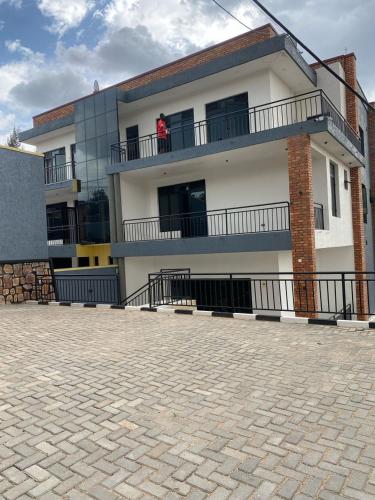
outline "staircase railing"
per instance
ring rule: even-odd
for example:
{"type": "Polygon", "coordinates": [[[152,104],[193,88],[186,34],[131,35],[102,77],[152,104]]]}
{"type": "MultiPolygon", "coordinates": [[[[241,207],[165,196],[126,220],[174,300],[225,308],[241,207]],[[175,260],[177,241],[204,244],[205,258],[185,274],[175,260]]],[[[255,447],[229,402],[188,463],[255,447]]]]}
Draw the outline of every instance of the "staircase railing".
{"type": "Polygon", "coordinates": [[[190,274],[190,268],[183,268],[181,269],[161,269],[160,273],[159,273],[133,292],[122,301],[121,300],[121,305],[128,306],[135,306],[137,307],[145,305],[149,305],[151,301],[151,295],[155,296],[153,292],[154,288],[158,288],[162,283],[162,277],[166,275],[177,273],[185,273],[182,275],[190,274]]]}

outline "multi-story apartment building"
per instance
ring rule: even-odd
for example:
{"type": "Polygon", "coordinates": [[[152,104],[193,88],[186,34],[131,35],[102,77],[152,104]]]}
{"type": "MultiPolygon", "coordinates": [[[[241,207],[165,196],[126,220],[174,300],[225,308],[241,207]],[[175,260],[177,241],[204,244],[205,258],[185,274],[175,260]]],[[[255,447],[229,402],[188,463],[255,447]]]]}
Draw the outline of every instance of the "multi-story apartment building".
{"type": "MultiPolygon", "coordinates": [[[[20,137],[46,154],[47,212],[51,222],[49,238],[57,244],[49,246],[55,257],[76,257],[85,253],[95,255],[95,245],[109,243],[109,217],[111,250],[104,250],[119,266],[124,296],[132,294],[148,280],[148,274],[165,269],[188,269],[194,273],[312,273],[351,271],[358,273],[374,270],[372,215],[370,209],[370,146],[374,168],[375,119],[358,99],[321,66],[308,64],[289,37],[277,34],[270,24],[257,29],[35,117],[33,128],[20,137]],[[166,145],[161,145],[156,133],[156,121],[161,113],[165,113],[170,133],[166,145]],[[52,217],[69,234],[52,237],[52,217]],[[70,233],[74,220],[78,230],[74,233],[82,245],[72,247],[70,233]],[[61,168],[64,174],[61,183],[57,173],[61,168]]],[[[361,92],[356,76],[355,54],[346,54],[326,61],[338,74],[361,92]]],[[[367,304],[363,286],[355,289],[357,304],[367,304]]],[[[309,301],[315,290],[306,286],[305,293],[309,301]]],[[[357,317],[366,317],[367,306],[363,305],[357,317]]]]}

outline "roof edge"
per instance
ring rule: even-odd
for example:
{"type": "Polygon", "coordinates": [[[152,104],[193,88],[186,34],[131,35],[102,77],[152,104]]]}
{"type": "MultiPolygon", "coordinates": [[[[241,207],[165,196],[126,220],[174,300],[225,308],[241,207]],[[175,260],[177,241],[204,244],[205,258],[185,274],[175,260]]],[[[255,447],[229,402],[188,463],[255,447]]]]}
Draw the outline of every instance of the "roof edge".
{"type": "MultiPolygon", "coordinates": [[[[116,83],[100,90],[100,92],[113,88],[116,88],[135,79],[143,77],[153,73],[154,72],[171,66],[189,59],[190,58],[222,46],[229,42],[231,42],[242,38],[250,33],[257,33],[268,28],[272,30],[276,36],[279,35],[271,23],[268,23],[236,36],[223,41],[187,55],[181,58],[177,59],[165,64],[151,69],[127,79],[116,83]]],[[[77,103],[92,94],[86,94],[86,95],[49,109],[33,116],[32,118],[34,119],[59,109],[77,103]]]]}
{"type": "MultiPolygon", "coordinates": [[[[354,52],[352,52],[348,54],[344,54],[336,56],[327,59],[321,60],[326,64],[330,64],[335,62],[339,62],[340,60],[345,59],[350,57],[354,57],[356,60],[356,56],[354,52]]],[[[321,63],[317,62],[316,63],[312,63],[310,66],[315,69],[316,68],[318,68],[322,66],[321,63]]]]}
{"type": "Polygon", "coordinates": [[[13,151],[13,152],[26,154],[39,157],[43,157],[45,156],[41,153],[30,151],[24,150],[20,148],[12,147],[5,145],[0,144],[0,149],[4,150],[13,151]]]}

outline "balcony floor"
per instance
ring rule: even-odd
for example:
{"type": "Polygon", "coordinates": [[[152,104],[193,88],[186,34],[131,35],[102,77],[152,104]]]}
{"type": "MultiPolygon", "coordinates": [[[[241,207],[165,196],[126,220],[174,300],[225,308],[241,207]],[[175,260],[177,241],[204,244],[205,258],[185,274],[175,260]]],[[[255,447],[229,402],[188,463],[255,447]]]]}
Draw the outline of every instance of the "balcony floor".
{"type": "Polygon", "coordinates": [[[167,240],[128,242],[112,243],[112,257],[158,256],[165,255],[184,255],[218,253],[252,252],[273,251],[286,251],[291,250],[291,236],[290,231],[275,231],[269,232],[223,236],[214,236],[167,240]]]}

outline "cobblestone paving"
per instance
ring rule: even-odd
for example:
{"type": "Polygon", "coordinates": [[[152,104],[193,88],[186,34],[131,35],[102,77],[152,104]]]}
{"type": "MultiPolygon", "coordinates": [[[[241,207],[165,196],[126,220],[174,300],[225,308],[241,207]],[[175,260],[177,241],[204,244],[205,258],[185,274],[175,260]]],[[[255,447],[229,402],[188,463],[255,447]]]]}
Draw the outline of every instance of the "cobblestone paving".
{"type": "Polygon", "coordinates": [[[122,498],[255,499],[280,498],[285,499],[334,498],[375,499],[375,333],[318,326],[305,326],[162,314],[24,305],[0,307],[0,497],[7,500],[38,498],[42,499],[107,500],[122,498]]]}

